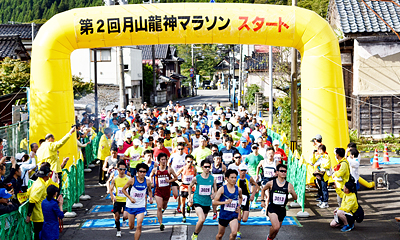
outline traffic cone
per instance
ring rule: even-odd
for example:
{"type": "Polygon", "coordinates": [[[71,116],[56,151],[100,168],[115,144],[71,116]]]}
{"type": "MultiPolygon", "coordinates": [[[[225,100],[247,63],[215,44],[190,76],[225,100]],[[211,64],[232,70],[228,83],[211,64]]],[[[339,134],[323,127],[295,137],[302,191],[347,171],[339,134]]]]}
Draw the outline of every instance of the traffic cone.
{"type": "Polygon", "coordinates": [[[387,149],[387,145],[386,143],[384,149],[383,162],[389,162],[389,158],[387,149]]]}
{"type": "Polygon", "coordinates": [[[378,158],[378,153],[376,148],[375,151],[373,162],[372,168],[377,169],[381,169],[381,167],[379,167],[378,158]]]}

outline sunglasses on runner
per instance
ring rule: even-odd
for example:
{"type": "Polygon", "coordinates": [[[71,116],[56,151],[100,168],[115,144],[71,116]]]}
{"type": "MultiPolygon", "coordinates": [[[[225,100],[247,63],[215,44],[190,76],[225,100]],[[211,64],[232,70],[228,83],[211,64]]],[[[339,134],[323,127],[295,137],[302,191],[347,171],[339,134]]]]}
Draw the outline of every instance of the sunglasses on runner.
{"type": "Polygon", "coordinates": [[[207,166],[202,166],[207,169],[208,169],[212,166],[209,165],[207,166]]]}
{"type": "Polygon", "coordinates": [[[287,170],[279,170],[279,172],[283,173],[287,173],[287,170]]]}
{"type": "Polygon", "coordinates": [[[118,168],[119,170],[124,171],[127,169],[125,168],[118,168]]]}
{"type": "Polygon", "coordinates": [[[147,171],[137,171],[140,173],[147,173],[147,171]]]}
{"type": "Polygon", "coordinates": [[[242,156],[236,156],[233,158],[238,159],[242,158],[240,157],[242,156]]]}
{"type": "Polygon", "coordinates": [[[185,150],[182,148],[178,148],[178,150],[185,150]]]}
{"type": "Polygon", "coordinates": [[[187,161],[187,163],[192,163],[192,161],[187,161]]]}

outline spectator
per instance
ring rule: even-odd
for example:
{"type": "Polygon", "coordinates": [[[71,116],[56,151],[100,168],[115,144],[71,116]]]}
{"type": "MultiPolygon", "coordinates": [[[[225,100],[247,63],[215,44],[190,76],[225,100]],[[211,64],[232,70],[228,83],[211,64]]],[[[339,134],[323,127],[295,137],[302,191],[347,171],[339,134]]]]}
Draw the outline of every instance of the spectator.
{"type": "Polygon", "coordinates": [[[5,214],[18,210],[19,205],[8,200],[13,196],[4,188],[0,188],[0,216],[4,214],[5,214]]]}
{"type": "Polygon", "coordinates": [[[43,216],[44,220],[42,232],[41,230],[40,235],[40,240],[54,240],[59,239],[59,223],[58,219],[64,219],[63,206],[63,198],[61,194],[57,197],[59,190],[56,186],[50,185],[47,189],[47,197],[42,202],[43,216]]]}
{"type": "MultiPolygon", "coordinates": [[[[98,153],[98,158],[100,161],[100,166],[103,166],[105,161],[106,157],[110,156],[111,143],[112,143],[111,139],[112,133],[112,129],[110,128],[106,128],[104,131],[104,135],[102,135],[99,142],[98,153]]],[[[104,184],[106,180],[105,181],[105,176],[103,170],[102,172],[102,168],[99,168],[99,182],[100,184],[104,184]]]]}
{"type": "Polygon", "coordinates": [[[347,156],[347,159],[350,165],[350,171],[351,177],[352,175],[355,180],[356,186],[356,190],[358,191],[360,186],[359,185],[359,167],[360,165],[359,152],[356,147],[356,144],[351,142],[352,143],[349,143],[347,147],[345,156],[347,156]],[[347,154],[347,152],[349,152],[349,156],[347,154]]]}
{"type": "Polygon", "coordinates": [[[334,211],[335,216],[330,225],[332,227],[339,227],[344,225],[340,231],[345,232],[351,231],[354,227],[354,222],[355,222],[353,214],[357,211],[358,205],[357,198],[355,192],[355,184],[352,182],[346,182],[343,187],[343,192],[335,183],[337,193],[342,199],[342,203],[340,207],[334,211]]]}
{"type": "Polygon", "coordinates": [[[30,192],[29,199],[29,203],[28,212],[26,220],[28,224],[32,219],[34,231],[34,240],[38,240],[40,239],[39,235],[43,227],[44,218],[42,211],[42,202],[46,197],[46,186],[47,186],[46,182],[51,178],[50,174],[51,170],[47,165],[40,167],[39,171],[36,174],[38,178],[33,184],[29,191],[30,192]]]}
{"type": "Polygon", "coordinates": [[[315,183],[318,189],[318,195],[321,197],[316,200],[320,201],[320,203],[316,205],[322,208],[327,208],[329,207],[328,202],[329,198],[329,194],[327,186],[328,186],[328,181],[329,177],[327,172],[330,170],[331,165],[331,161],[328,154],[326,153],[326,149],[325,145],[319,145],[318,148],[317,153],[318,159],[314,165],[314,170],[315,170],[313,174],[316,178],[315,183]]]}

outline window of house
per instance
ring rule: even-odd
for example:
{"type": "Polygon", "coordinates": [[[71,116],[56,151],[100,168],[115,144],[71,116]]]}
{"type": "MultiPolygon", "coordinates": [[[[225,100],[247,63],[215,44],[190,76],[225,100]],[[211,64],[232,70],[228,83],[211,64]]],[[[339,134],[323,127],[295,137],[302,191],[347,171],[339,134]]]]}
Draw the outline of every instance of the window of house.
{"type": "MultiPolygon", "coordinates": [[[[110,62],[111,60],[111,48],[107,48],[109,49],[97,49],[97,62],[110,62]]],[[[91,50],[91,61],[94,62],[94,52],[95,51],[91,50]]]]}

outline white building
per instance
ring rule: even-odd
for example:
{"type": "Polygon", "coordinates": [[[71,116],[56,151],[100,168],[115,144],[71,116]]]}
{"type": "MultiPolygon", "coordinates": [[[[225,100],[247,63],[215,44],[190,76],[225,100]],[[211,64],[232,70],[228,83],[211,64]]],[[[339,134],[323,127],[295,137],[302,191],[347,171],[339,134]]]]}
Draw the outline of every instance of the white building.
{"type": "MultiPolygon", "coordinates": [[[[141,86],[143,81],[142,66],[142,50],[138,49],[135,47],[123,47],[124,76],[125,82],[125,94],[127,103],[131,100],[141,102],[142,92],[141,86]]],[[[110,85],[119,86],[120,71],[119,64],[118,47],[112,47],[110,48],[105,48],[97,49],[97,80],[99,85],[110,85]]],[[[71,55],[71,64],[72,74],[83,78],[84,82],[94,81],[94,51],[90,49],[77,49],[71,55]]]]}

